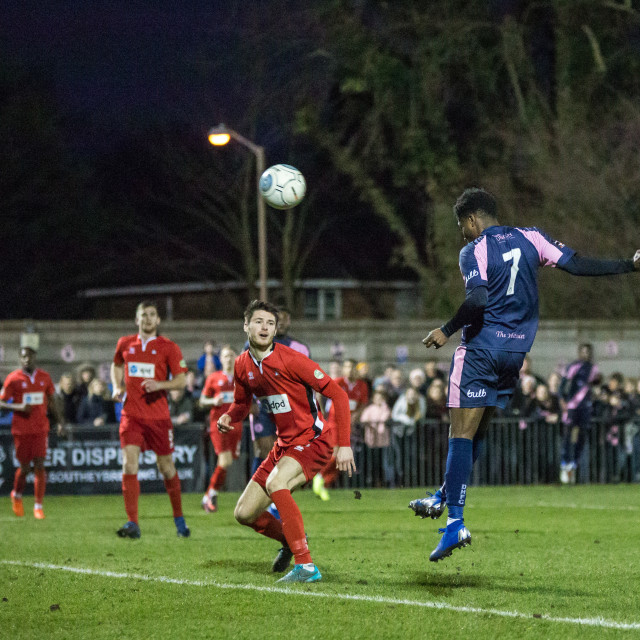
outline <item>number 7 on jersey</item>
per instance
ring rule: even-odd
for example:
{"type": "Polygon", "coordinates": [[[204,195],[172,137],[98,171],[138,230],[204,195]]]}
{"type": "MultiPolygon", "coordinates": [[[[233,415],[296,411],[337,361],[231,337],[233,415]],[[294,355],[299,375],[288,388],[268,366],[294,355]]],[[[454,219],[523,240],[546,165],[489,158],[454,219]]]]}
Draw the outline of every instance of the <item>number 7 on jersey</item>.
{"type": "Polygon", "coordinates": [[[511,250],[502,254],[503,260],[505,262],[513,259],[513,263],[511,267],[511,271],[509,283],[506,294],[508,296],[514,294],[515,286],[515,281],[518,273],[519,267],[518,267],[521,255],[521,251],[518,247],[511,250]]]}

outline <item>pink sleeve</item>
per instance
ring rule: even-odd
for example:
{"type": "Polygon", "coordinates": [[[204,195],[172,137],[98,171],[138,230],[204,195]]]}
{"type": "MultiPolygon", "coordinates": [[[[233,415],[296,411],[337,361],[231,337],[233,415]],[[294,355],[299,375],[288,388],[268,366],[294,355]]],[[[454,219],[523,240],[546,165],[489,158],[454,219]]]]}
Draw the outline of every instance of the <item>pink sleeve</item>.
{"type": "Polygon", "coordinates": [[[520,229],[521,233],[532,243],[537,250],[541,266],[550,266],[555,267],[563,255],[562,251],[541,234],[537,229],[520,229]]]}

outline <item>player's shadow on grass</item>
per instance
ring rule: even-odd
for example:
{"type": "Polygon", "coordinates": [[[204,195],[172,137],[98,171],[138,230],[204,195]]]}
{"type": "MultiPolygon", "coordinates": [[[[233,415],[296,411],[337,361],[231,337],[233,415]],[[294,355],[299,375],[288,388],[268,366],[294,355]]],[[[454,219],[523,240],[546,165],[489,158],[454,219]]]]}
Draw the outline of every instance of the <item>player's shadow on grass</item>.
{"type": "Polygon", "coordinates": [[[484,576],[460,574],[452,575],[433,575],[421,573],[417,573],[414,579],[407,582],[423,588],[431,594],[435,596],[447,596],[451,595],[457,590],[461,588],[476,588],[485,589],[490,586],[488,579],[484,576]]]}
{"type": "Polygon", "coordinates": [[[549,595],[556,597],[580,598],[592,596],[592,591],[580,589],[574,587],[566,588],[560,588],[556,585],[535,584],[528,578],[520,577],[517,573],[492,576],[486,576],[472,575],[458,572],[454,574],[434,574],[416,573],[414,581],[408,580],[410,584],[425,588],[429,593],[435,596],[446,596],[451,595],[460,588],[479,588],[484,592],[497,591],[502,593],[506,591],[515,593],[549,595]]]}

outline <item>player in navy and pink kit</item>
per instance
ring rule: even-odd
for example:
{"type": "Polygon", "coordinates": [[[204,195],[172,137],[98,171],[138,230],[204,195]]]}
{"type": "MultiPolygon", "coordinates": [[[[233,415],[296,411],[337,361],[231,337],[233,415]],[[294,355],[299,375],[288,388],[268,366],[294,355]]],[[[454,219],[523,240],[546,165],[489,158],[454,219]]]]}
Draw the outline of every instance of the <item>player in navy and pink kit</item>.
{"type": "Polygon", "coordinates": [[[173,425],[170,418],[166,391],[185,388],[187,367],[179,347],[173,342],[157,333],[160,322],[156,302],[145,301],[139,304],[136,311],[136,323],[139,329],[138,334],[121,337],[117,344],[111,368],[111,376],[114,400],[124,401],[120,425],[120,437],[123,459],[122,491],[128,520],[116,533],[121,537],[140,538],[141,534],[138,522],[138,503],[140,488],[138,477],[139,456],[141,451],[152,450],[156,453],[158,469],[163,477],[166,490],[169,495],[178,536],[189,537],[190,531],[186,525],[182,511],[180,480],[173,459],[173,425]]]}
{"type": "Polygon", "coordinates": [[[217,427],[217,421],[230,407],[233,401],[234,391],[234,381],[233,374],[236,352],[230,347],[226,346],[221,349],[219,356],[221,362],[222,370],[211,373],[207,378],[202,392],[199,401],[201,407],[210,409],[210,422],[209,433],[217,458],[216,466],[210,480],[209,486],[201,502],[203,509],[208,513],[217,512],[217,496],[225,481],[228,469],[239,456],[242,434],[242,421],[233,423],[230,431],[222,434],[217,427]]]}
{"type": "Polygon", "coordinates": [[[578,349],[578,360],[567,366],[564,372],[559,391],[563,412],[562,418],[564,430],[563,438],[560,477],[562,483],[575,482],[576,474],[588,432],[591,426],[592,412],[592,404],[591,389],[593,385],[600,376],[599,368],[593,362],[593,346],[588,343],[582,343],[578,349]],[[577,428],[577,438],[573,433],[577,428]]]}
{"type": "Polygon", "coordinates": [[[269,408],[276,426],[277,440],[267,457],[256,470],[236,505],[234,516],[241,523],[281,543],[282,547],[273,565],[273,572],[285,571],[294,556],[295,567],[280,582],[315,582],[322,578],[310,555],[301,514],[291,494],[293,490],[310,480],[329,460],[332,453],[331,438],[315,400],[314,391],[332,399],[335,406],[338,448],[337,455],[337,468],[350,474],[355,471],[353,453],[350,447],[350,416],[348,399],[344,391],[312,360],[287,346],[273,342],[279,315],[276,307],[266,302],[255,300],[244,311],[244,328],[249,340],[249,348],[236,359],[234,371],[235,389],[233,406],[218,421],[218,428],[223,433],[231,430],[233,423],[241,422],[249,412],[253,395],[269,408]],[[282,520],[277,519],[266,510],[272,501],[277,508],[282,520]]]}
{"type": "Polygon", "coordinates": [[[502,226],[498,223],[496,202],[492,195],[481,189],[466,189],[454,205],[454,212],[467,245],[461,249],[459,263],[466,290],[466,298],[453,318],[442,327],[432,330],[423,341],[426,347],[441,348],[458,329],[463,329],[461,344],[455,351],[450,371],[448,402],[451,426],[444,485],[431,497],[413,501],[409,505],[419,516],[437,518],[443,513],[446,500],[449,516],[441,541],[429,557],[432,562],[451,555],[454,549],[471,544],[471,534],[464,525],[463,514],[468,480],[495,406],[504,408],[513,393],[524,358],[532,346],[538,326],[538,268],[544,266],[557,267],[574,275],[595,276],[628,273],[640,269],[640,251],[636,252],[633,260],[602,260],[578,256],[575,252],[537,229],[502,226]]]}

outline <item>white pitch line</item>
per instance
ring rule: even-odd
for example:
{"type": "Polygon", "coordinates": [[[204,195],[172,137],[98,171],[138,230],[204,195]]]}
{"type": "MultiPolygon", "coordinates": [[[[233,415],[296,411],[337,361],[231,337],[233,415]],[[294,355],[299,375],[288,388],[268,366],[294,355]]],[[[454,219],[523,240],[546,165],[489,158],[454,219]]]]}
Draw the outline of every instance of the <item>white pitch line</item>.
{"type": "Polygon", "coordinates": [[[300,591],[289,588],[267,587],[248,584],[231,584],[212,581],[189,580],[159,576],[155,577],[141,574],[105,571],[69,566],[8,560],[0,560],[0,565],[18,566],[28,568],[54,570],[93,576],[146,581],[159,583],[223,589],[254,591],[352,601],[370,602],[383,604],[400,605],[483,615],[493,615],[501,617],[531,620],[533,618],[549,622],[626,630],[640,630],[640,622],[619,622],[602,618],[586,618],[554,617],[543,614],[530,614],[521,612],[452,605],[441,602],[418,601],[403,599],[396,599],[379,596],[354,595],[311,591],[300,591]]]}

